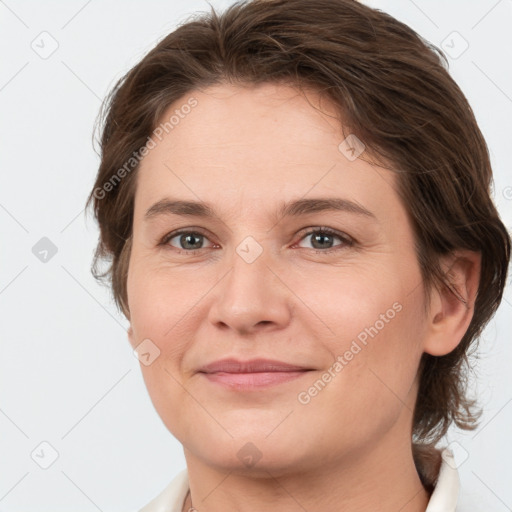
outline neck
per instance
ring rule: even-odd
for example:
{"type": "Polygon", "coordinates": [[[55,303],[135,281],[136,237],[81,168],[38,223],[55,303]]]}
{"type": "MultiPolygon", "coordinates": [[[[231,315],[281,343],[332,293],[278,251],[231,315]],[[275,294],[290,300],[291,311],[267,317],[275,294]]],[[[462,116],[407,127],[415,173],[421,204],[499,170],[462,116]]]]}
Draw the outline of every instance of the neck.
{"type": "Polygon", "coordinates": [[[190,494],[184,504],[183,511],[196,510],[200,512],[251,512],[255,510],[279,510],[283,512],[295,512],[300,509],[307,510],[370,512],[377,510],[384,512],[425,512],[430,496],[422,484],[415,467],[410,443],[398,447],[390,452],[380,443],[378,448],[373,447],[346,455],[343,459],[334,459],[330,464],[294,471],[266,467],[253,474],[228,469],[224,470],[208,466],[185,449],[189,478],[190,494]]]}

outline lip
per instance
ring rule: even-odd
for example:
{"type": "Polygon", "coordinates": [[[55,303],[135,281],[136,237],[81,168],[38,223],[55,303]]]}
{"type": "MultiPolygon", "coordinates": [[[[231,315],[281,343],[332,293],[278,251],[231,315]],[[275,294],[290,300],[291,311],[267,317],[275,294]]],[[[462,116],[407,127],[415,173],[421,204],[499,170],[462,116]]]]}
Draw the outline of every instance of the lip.
{"type": "Polygon", "coordinates": [[[259,389],[287,382],[301,377],[314,369],[312,368],[291,364],[282,361],[266,359],[254,359],[246,361],[242,361],[232,358],[228,358],[210,363],[200,368],[199,373],[204,375],[210,381],[225,386],[232,389],[241,390],[259,389]]]}

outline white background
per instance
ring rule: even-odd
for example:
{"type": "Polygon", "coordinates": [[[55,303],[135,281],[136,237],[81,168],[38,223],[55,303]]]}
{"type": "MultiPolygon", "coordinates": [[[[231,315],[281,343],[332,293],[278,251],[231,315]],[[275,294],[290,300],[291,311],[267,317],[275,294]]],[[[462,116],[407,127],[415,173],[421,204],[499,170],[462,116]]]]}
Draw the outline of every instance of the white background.
{"type": "MultiPolygon", "coordinates": [[[[93,126],[101,101],[115,82],[165,35],[193,12],[209,10],[206,0],[45,2],[0,0],[0,141],[0,222],[2,239],[0,258],[1,351],[0,356],[0,511],[136,511],[157,494],[185,464],[180,444],[169,434],[152,406],[126,336],[127,321],[115,310],[109,291],[96,284],[89,271],[98,232],[92,218],[84,215],[85,198],[92,187],[99,160],[92,145],[93,126]],[[58,252],[44,264],[31,251],[42,237],[49,237],[58,252]],[[44,60],[30,46],[43,46],[47,49],[58,43],[57,51],[44,60]],[[37,465],[51,462],[52,449],[59,453],[56,461],[46,470],[37,465]],[[53,448],[39,444],[46,440],[53,448]]],[[[510,147],[512,131],[512,4],[510,0],[455,1],[399,0],[368,3],[392,14],[438,46],[450,44],[452,53],[462,50],[463,37],[470,47],[457,58],[450,58],[450,72],[469,99],[490,149],[495,176],[494,199],[507,226],[512,226],[512,181],[510,147]]],[[[486,512],[512,510],[512,439],[511,333],[512,295],[509,288],[499,311],[482,336],[480,361],[475,368],[478,394],[485,411],[479,430],[462,435],[452,429],[447,442],[458,440],[454,448],[464,490],[487,504],[486,512]]],[[[230,1],[210,1],[213,6],[223,9],[230,1]]]]}

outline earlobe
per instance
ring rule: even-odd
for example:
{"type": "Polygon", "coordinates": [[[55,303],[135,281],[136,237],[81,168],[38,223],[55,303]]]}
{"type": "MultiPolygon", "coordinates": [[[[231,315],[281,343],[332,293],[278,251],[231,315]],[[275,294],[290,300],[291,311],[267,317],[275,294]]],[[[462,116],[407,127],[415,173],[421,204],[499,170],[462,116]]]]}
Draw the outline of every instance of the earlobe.
{"type": "Polygon", "coordinates": [[[458,250],[441,259],[441,267],[445,273],[446,279],[450,286],[443,285],[432,290],[431,305],[428,321],[428,330],[424,345],[424,351],[435,356],[443,356],[453,351],[461,341],[469,326],[474,313],[474,306],[479,286],[481,265],[481,253],[464,250],[458,250]]]}
{"type": "Polygon", "coordinates": [[[134,336],[133,329],[131,325],[131,323],[128,329],[127,328],[128,339],[132,347],[134,347],[134,336]]]}

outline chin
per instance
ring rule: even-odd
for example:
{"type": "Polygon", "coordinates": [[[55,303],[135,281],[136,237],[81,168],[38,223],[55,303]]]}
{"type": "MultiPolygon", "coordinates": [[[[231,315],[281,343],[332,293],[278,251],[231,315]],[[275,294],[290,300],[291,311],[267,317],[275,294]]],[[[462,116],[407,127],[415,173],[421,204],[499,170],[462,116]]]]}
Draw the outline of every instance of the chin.
{"type": "Polygon", "coordinates": [[[308,454],[308,449],[303,439],[295,439],[294,433],[286,430],[272,432],[276,424],[267,429],[249,429],[247,424],[239,428],[245,434],[229,437],[227,433],[220,438],[218,432],[211,436],[202,430],[201,439],[192,439],[184,440],[185,453],[189,452],[193,456],[201,459],[205,464],[218,470],[254,477],[268,478],[269,474],[276,477],[305,469],[312,454],[308,454]]]}

